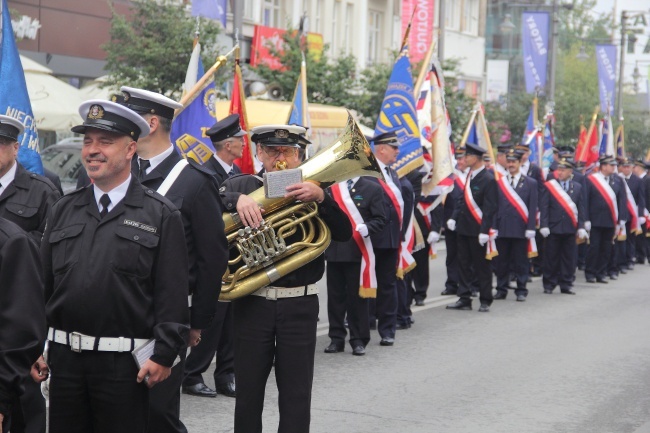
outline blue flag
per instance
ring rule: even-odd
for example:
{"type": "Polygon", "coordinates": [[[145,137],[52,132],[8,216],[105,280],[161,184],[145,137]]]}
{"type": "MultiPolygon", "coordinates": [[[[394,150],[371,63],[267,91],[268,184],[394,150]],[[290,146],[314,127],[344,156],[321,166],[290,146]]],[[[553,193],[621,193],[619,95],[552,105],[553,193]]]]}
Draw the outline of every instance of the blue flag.
{"type": "Polygon", "coordinates": [[[227,0],[192,0],[192,16],[200,16],[220,21],[225,29],[226,23],[226,16],[227,0]]]}
{"type": "Polygon", "coordinates": [[[546,75],[548,52],[548,44],[549,14],[546,12],[524,12],[522,16],[522,38],[523,60],[527,93],[533,93],[543,89],[546,85],[546,75]]]}
{"type": "Polygon", "coordinates": [[[397,161],[393,166],[400,177],[421,166],[424,162],[418,124],[410,62],[408,56],[408,45],[406,45],[397,60],[390,77],[375,129],[375,135],[392,131],[396,132],[400,145],[397,161]]]}
{"type": "Polygon", "coordinates": [[[301,73],[298,79],[289,115],[288,124],[291,125],[298,125],[307,128],[307,139],[311,133],[311,123],[309,115],[307,95],[306,72],[306,64],[304,59],[301,64],[301,73]]]}
{"type": "Polygon", "coordinates": [[[530,108],[529,116],[527,122],[526,129],[522,137],[521,144],[528,146],[530,150],[529,161],[539,163],[538,149],[537,140],[537,128],[535,124],[534,105],[530,108]]]}
{"type": "Polygon", "coordinates": [[[613,111],[616,94],[616,75],[617,47],[614,45],[596,45],[596,53],[598,72],[598,80],[600,104],[602,112],[611,115],[613,111]]]}
{"type": "Polygon", "coordinates": [[[544,128],[543,145],[542,163],[541,168],[548,169],[553,161],[553,148],[555,144],[554,139],[551,128],[551,122],[547,121],[544,128]]]}
{"type": "Polygon", "coordinates": [[[6,0],[2,0],[2,36],[0,60],[0,113],[18,119],[25,127],[25,132],[17,138],[20,145],[18,152],[18,162],[28,170],[43,175],[43,167],[39,151],[38,134],[27,90],[24,73],[15,41],[9,11],[6,0]]]}
{"type": "MultiPolygon", "coordinates": [[[[214,148],[210,139],[205,133],[216,121],[216,90],[213,80],[209,85],[196,95],[194,99],[176,116],[172,124],[171,139],[176,148],[182,155],[189,157],[203,165],[215,152],[214,148]]],[[[204,69],[200,57],[200,44],[197,44],[188,69],[197,71],[197,82],[204,74],[204,69]]]]}

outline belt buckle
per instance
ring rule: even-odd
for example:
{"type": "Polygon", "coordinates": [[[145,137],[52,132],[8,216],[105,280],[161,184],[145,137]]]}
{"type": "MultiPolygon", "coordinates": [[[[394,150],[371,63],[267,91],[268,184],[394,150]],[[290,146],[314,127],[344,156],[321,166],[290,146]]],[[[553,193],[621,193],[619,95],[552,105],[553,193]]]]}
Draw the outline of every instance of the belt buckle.
{"type": "Polygon", "coordinates": [[[78,353],[81,353],[82,350],[81,345],[81,339],[82,335],[77,332],[73,332],[69,334],[69,338],[71,351],[78,353]]]}
{"type": "Polygon", "coordinates": [[[266,292],[266,299],[269,300],[277,300],[277,288],[275,287],[267,287],[266,292]]]}

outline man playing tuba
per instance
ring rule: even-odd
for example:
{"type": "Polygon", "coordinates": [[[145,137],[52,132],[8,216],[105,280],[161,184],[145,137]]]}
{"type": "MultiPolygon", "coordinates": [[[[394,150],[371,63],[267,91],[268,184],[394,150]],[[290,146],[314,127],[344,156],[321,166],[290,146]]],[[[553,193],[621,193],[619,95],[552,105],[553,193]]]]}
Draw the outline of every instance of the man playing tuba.
{"type": "MultiPolygon", "coordinates": [[[[275,364],[275,375],[279,393],[280,433],[309,432],[311,396],[319,303],[315,283],[322,278],[324,271],[324,255],[319,257],[253,293],[233,301],[235,329],[235,375],[237,386],[235,414],[235,433],[261,432],[265,387],[271,368],[275,364]]],[[[220,192],[227,210],[236,208],[244,226],[256,228],[260,226],[264,211],[246,195],[263,186],[262,173],[299,167],[304,148],[309,142],[302,136],[307,131],[301,126],[271,125],[252,128],[252,140],[257,146],[257,158],[262,162],[263,170],[257,175],[239,175],[224,181],[220,192]]],[[[332,240],[343,241],[350,239],[352,230],[349,220],[334,200],[313,182],[305,181],[286,187],[286,196],[305,203],[314,202],[318,204],[318,215],[331,231],[332,240]]],[[[287,246],[302,239],[301,229],[286,239],[287,246]]]]}

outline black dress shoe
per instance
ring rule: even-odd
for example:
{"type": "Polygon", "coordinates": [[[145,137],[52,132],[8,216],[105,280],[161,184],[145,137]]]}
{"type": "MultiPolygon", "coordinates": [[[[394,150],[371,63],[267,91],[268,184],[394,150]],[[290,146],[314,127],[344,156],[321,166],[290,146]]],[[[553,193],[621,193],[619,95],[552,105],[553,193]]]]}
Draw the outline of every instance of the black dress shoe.
{"type": "Polygon", "coordinates": [[[625,268],[621,268],[619,271],[620,274],[627,274],[627,272],[625,268]]]}
{"type": "Polygon", "coordinates": [[[213,390],[207,386],[203,383],[199,383],[189,386],[182,386],[182,393],[195,396],[215,398],[217,395],[217,391],[213,390]]]}
{"type": "Polygon", "coordinates": [[[571,295],[575,295],[576,293],[576,292],[570,289],[566,290],[561,290],[561,293],[571,295]]]}
{"type": "Polygon", "coordinates": [[[394,338],[386,337],[385,337],[381,339],[380,344],[382,346],[393,346],[394,342],[394,338]]]}
{"type": "Polygon", "coordinates": [[[340,344],[338,344],[331,342],[324,350],[325,353],[336,353],[343,352],[344,350],[344,345],[340,344]]]}
{"type": "Polygon", "coordinates": [[[490,310],[490,306],[486,304],[481,304],[478,310],[480,312],[489,312],[490,310]]]}
{"type": "Polygon", "coordinates": [[[505,300],[507,296],[507,293],[501,292],[497,292],[496,295],[494,295],[493,299],[496,300],[505,300]]]}
{"type": "Polygon", "coordinates": [[[463,301],[459,300],[456,303],[449,305],[446,306],[446,309],[457,310],[472,310],[472,308],[471,303],[467,303],[463,301]]]}
{"type": "Polygon", "coordinates": [[[586,278],[586,282],[589,283],[596,283],[596,279],[594,278],[586,278]]]}
{"type": "Polygon", "coordinates": [[[552,289],[544,289],[544,293],[547,294],[552,294],[552,289]]]}
{"type": "Polygon", "coordinates": [[[216,384],[216,392],[221,395],[223,395],[229,397],[236,397],[236,388],[234,380],[232,381],[219,384],[216,384]]]}
{"type": "Polygon", "coordinates": [[[396,329],[399,330],[405,330],[410,328],[410,324],[401,323],[397,323],[396,325],[396,329]]]}
{"type": "Polygon", "coordinates": [[[471,293],[471,297],[475,297],[474,298],[478,297],[478,292],[476,291],[472,291],[471,293]]]}
{"type": "Polygon", "coordinates": [[[361,345],[353,347],[353,351],[352,354],[356,356],[361,356],[365,355],[365,348],[361,345]]]}
{"type": "Polygon", "coordinates": [[[446,289],[441,292],[441,294],[442,296],[455,295],[457,294],[457,291],[448,289],[446,289]]]}
{"type": "Polygon", "coordinates": [[[516,297],[516,301],[521,302],[525,302],[526,300],[526,296],[522,295],[517,295],[516,297]]]}
{"type": "Polygon", "coordinates": [[[608,284],[608,281],[606,279],[602,278],[598,277],[600,278],[596,278],[596,282],[606,284],[608,284]]]}
{"type": "Polygon", "coordinates": [[[420,299],[416,300],[415,301],[415,305],[418,306],[424,306],[425,304],[424,300],[420,299]]]}
{"type": "Polygon", "coordinates": [[[618,276],[614,274],[613,274],[608,277],[612,280],[617,280],[618,278],[618,276]]]}

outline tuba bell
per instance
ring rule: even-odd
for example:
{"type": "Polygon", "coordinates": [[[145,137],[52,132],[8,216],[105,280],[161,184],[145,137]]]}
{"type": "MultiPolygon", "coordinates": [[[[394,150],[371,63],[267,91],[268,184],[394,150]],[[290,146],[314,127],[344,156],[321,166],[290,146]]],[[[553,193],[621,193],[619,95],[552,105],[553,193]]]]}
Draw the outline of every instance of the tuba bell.
{"type": "MultiPolygon", "coordinates": [[[[229,251],[228,267],[222,279],[221,300],[233,300],[250,294],[314,260],[324,252],[331,240],[330,230],[318,215],[317,203],[303,203],[291,198],[267,199],[262,187],[248,195],[265,210],[263,224],[258,228],[244,227],[237,213],[224,213],[223,218],[229,251]],[[288,238],[296,239],[297,235],[299,240],[289,244],[288,238]]],[[[323,188],[359,176],[383,177],[378,164],[367,141],[349,112],[346,127],[333,143],[300,165],[304,181],[310,181],[323,188]]]]}

